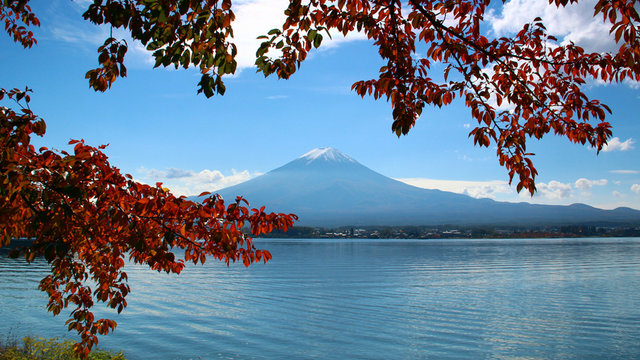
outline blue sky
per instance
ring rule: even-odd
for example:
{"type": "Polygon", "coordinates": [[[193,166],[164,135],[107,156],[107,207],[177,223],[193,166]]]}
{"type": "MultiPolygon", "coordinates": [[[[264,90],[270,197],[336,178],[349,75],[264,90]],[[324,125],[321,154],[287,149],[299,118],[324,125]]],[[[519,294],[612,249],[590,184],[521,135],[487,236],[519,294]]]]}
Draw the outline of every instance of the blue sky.
{"type": "MultiPolygon", "coordinates": [[[[97,65],[97,48],[108,35],[108,29],[86,23],[81,16],[87,1],[54,0],[50,1],[33,0],[32,5],[43,25],[35,31],[39,45],[25,51],[6,36],[0,37],[0,84],[5,88],[29,86],[34,89],[31,108],[47,121],[48,132],[37,144],[66,150],[68,140],[82,138],[92,145],[110,144],[106,151],[114,165],[143,182],[152,183],[160,181],[179,194],[195,194],[205,190],[211,191],[243,181],[280,166],[316,147],[333,146],[381,174],[420,186],[464,193],[477,197],[490,197],[498,200],[558,204],[584,203],[605,208],[624,206],[640,209],[639,121],[640,89],[636,83],[605,85],[591,82],[587,93],[609,105],[614,111],[608,120],[613,124],[614,137],[606,150],[597,156],[595,150],[552,135],[541,141],[531,141],[528,145],[539,173],[537,180],[539,191],[532,199],[528,194],[518,194],[507,183],[507,171],[498,165],[494,148],[475,148],[468,134],[474,125],[467,110],[459,100],[445,109],[427,109],[409,134],[398,139],[391,131],[391,108],[388,103],[358,96],[350,91],[352,82],[375,77],[382,62],[370,43],[357,34],[327,42],[323,48],[313,53],[291,80],[266,79],[251,67],[257,42],[255,37],[278,25],[281,10],[285,7],[280,0],[246,0],[233,3],[238,20],[234,28],[239,49],[239,74],[227,79],[227,95],[208,99],[196,93],[199,74],[194,70],[154,69],[151,56],[138,44],[131,42],[126,61],[129,77],[118,80],[107,93],[93,93],[84,77],[86,71],[97,65]]],[[[549,7],[544,0],[509,1],[488,16],[487,31],[503,36],[517,30],[519,24],[541,15],[546,22],[547,28],[562,40],[572,40],[589,49],[599,51],[610,49],[612,45],[599,21],[590,19],[591,10],[573,6],[561,11],[549,7]]]]}

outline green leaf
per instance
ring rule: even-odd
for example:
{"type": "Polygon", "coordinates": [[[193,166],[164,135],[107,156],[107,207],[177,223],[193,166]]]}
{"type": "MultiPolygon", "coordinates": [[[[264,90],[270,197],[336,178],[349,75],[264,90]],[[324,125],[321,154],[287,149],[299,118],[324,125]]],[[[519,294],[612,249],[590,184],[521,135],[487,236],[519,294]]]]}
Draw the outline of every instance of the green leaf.
{"type": "Polygon", "coordinates": [[[189,66],[190,62],[190,52],[187,48],[187,50],[185,50],[181,57],[180,61],[182,66],[185,68],[186,68],[189,66]]]}
{"type": "Polygon", "coordinates": [[[146,49],[150,51],[154,51],[161,47],[163,45],[158,41],[153,41],[147,45],[146,49]]]}
{"type": "Polygon", "coordinates": [[[161,10],[159,13],[158,18],[158,22],[162,23],[166,23],[167,22],[167,18],[166,14],[164,10],[161,10]]]}
{"type": "Polygon", "coordinates": [[[317,31],[315,30],[310,30],[308,33],[308,41],[311,43],[313,43],[317,34],[317,31]]]}
{"type": "Polygon", "coordinates": [[[262,42],[259,48],[256,52],[256,57],[262,57],[268,50],[270,46],[270,42],[262,42]]]}
{"type": "Polygon", "coordinates": [[[315,48],[317,48],[321,45],[322,39],[323,38],[321,34],[317,34],[314,39],[313,44],[315,48]]]}
{"type": "Polygon", "coordinates": [[[207,73],[203,74],[199,83],[198,84],[199,86],[198,93],[204,93],[204,95],[208,98],[212,97],[214,95],[213,88],[213,87],[215,83],[212,77],[207,73]]]}

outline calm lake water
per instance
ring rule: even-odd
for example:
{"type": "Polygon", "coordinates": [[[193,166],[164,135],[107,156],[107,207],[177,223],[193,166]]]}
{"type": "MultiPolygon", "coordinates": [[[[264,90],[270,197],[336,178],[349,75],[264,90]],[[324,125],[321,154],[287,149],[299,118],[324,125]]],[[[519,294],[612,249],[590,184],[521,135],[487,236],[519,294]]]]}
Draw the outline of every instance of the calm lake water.
{"type": "MultiPolygon", "coordinates": [[[[124,351],[129,359],[458,359],[640,359],[640,238],[630,239],[473,240],[432,241],[424,240],[257,240],[258,245],[272,252],[274,259],[265,265],[227,267],[212,260],[203,266],[190,266],[179,276],[153,273],[141,266],[130,266],[128,271],[132,292],[128,297],[129,305],[120,315],[110,315],[119,322],[116,332],[101,339],[100,346],[124,351]]],[[[3,252],[0,261],[0,337],[35,334],[43,336],[65,336],[64,317],[53,317],[45,311],[46,297],[35,288],[48,269],[44,261],[25,266],[24,261],[8,259],[3,252]]]]}

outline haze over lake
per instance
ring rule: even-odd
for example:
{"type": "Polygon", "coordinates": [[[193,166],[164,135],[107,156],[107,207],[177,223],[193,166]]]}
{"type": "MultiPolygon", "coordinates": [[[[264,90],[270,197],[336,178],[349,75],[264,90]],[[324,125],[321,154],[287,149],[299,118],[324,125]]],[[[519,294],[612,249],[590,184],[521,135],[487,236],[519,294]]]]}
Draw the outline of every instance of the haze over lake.
{"type": "MultiPolygon", "coordinates": [[[[425,241],[391,240],[257,240],[258,244],[272,252],[274,259],[266,265],[258,264],[246,269],[239,264],[228,267],[211,260],[203,266],[190,266],[180,276],[170,276],[150,271],[142,266],[127,266],[133,293],[128,297],[129,307],[119,316],[113,315],[119,324],[114,334],[101,338],[100,346],[124,350],[129,359],[273,359],[277,358],[372,359],[462,358],[467,359],[631,359],[640,357],[640,238],[619,239],[473,240],[425,241]]],[[[39,260],[28,266],[23,261],[8,259],[3,251],[0,263],[0,333],[17,335],[66,336],[64,317],[54,318],[45,311],[45,295],[34,289],[48,269],[46,262],[39,260]]]]}

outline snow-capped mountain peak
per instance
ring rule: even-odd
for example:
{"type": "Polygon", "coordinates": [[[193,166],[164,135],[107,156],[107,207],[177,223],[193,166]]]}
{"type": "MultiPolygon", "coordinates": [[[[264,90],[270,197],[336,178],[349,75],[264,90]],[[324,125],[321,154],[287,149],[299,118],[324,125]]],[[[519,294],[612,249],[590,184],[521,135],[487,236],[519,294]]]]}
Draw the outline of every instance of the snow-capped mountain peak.
{"type": "Polygon", "coordinates": [[[252,205],[265,204],[272,211],[297,214],[301,220],[295,225],[310,226],[400,225],[433,225],[446,224],[506,226],[522,225],[594,223],[623,223],[638,224],[640,220],[640,210],[603,210],[584,205],[562,206],[499,202],[488,199],[477,199],[461,194],[417,188],[382,175],[370,169],[334,148],[327,147],[312,150],[300,157],[278,168],[240,184],[216,191],[225,199],[234,199],[240,195],[250,200],[252,205]]]}
{"type": "Polygon", "coordinates": [[[302,159],[307,160],[307,164],[317,160],[320,160],[336,162],[350,162],[357,163],[354,159],[348,156],[336,149],[331,147],[327,147],[323,148],[316,148],[306,153],[299,158],[302,159]]]}

